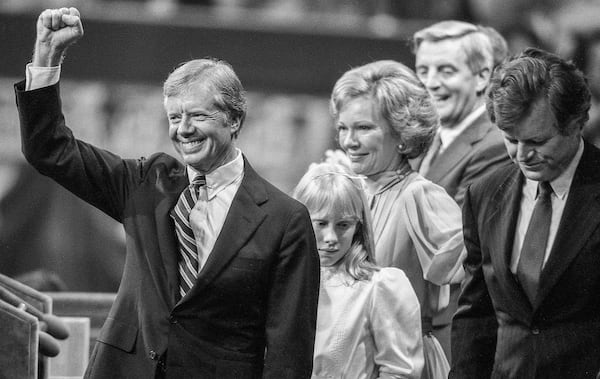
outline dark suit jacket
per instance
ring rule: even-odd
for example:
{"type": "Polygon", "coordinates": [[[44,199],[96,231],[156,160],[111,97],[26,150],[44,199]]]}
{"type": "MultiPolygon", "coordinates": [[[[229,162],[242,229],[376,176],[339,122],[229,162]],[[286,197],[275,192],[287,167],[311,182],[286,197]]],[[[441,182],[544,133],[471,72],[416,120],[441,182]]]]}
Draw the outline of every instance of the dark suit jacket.
{"type": "MultiPolygon", "coordinates": [[[[465,191],[468,185],[503,164],[510,161],[504,145],[502,136],[498,129],[489,121],[488,115],[484,112],[481,116],[474,120],[472,124],[468,127],[440,154],[436,158],[427,171],[423,175],[428,179],[444,188],[448,194],[456,200],[458,204],[462,205],[465,191]]],[[[419,170],[422,160],[422,156],[412,162],[413,169],[419,170]]]]}
{"type": "Polygon", "coordinates": [[[58,85],[24,92],[22,82],[15,86],[20,117],[23,151],[28,161],[42,173],[49,176],[86,201],[123,223],[127,237],[127,257],[117,297],[98,339],[86,373],[89,378],[152,378],[156,372],[170,378],[309,378],[311,374],[318,294],[319,260],[309,215],[305,207],[285,195],[257,175],[244,159],[244,176],[213,250],[192,289],[180,302],[175,301],[178,288],[177,263],[177,244],[170,212],[188,182],[185,166],[173,157],[160,153],[145,159],[123,159],[111,153],[75,139],[65,124],[61,109],[58,85]]]}
{"type": "Polygon", "coordinates": [[[453,363],[450,378],[594,378],[600,366],[600,151],[586,142],[582,157],[575,174],[550,256],[541,274],[538,295],[532,305],[509,269],[524,177],[516,165],[509,164],[471,186],[467,192],[463,209],[464,233],[468,255],[464,265],[467,274],[459,301],[459,308],[453,320],[452,337],[453,363]]]}

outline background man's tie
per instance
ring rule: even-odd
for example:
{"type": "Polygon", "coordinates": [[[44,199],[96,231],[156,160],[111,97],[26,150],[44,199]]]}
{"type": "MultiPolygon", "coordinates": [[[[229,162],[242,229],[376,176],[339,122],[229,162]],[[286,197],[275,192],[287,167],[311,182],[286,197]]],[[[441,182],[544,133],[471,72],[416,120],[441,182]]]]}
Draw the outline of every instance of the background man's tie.
{"type": "Polygon", "coordinates": [[[438,155],[442,145],[441,140],[439,133],[434,136],[432,143],[424,157],[419,169],[419,173],[423,175],[427,174],[431,166],[434,162],[438,155]]]}
{"type": "Polygon", "coordinates": [[[190,289],[194,284],[198,274],[198,255],[196,242],[189,219],[190,212],[199,197],[199,191],[203,201],[206,201],[206,181],[205,176],[198,175],[188,187],[182,192],[176,205],[172,213],[175,223],[175,228],[179,243],[178,271],[179,275],[179,284],[180,296],[183,297],[190,289]]]}
{"type": "Polygon", "coordinates": [[[549,182],[540,182],[538,186],[538,195],[525,237],[523,243],[517,269],[517,276],[522,287],[526,293],[531,303],[534,303],[537,292],[539,282],[539,278],[542,268],[547,245],[552,213],[552,206],[551,199],[552,189],[549,182]]]}

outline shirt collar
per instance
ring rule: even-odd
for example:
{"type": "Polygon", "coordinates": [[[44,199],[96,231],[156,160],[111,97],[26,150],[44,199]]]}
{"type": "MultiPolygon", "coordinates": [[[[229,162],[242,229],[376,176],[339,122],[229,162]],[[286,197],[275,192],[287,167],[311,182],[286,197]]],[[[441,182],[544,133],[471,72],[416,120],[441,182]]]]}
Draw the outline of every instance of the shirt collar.
{"type": "Polygon", "coordinates": [[[485,105],[481,105],[473,110],[472,112],[454,127],[450,128],[440,127],[438,132],[439,132],[441,143],[444,149],[448,146],[466,129],[479,117],[484,113],[485,109],[485,105]]]}
{"type": "MultiPolygon", "coordinates": [[[[550,182],[550,184],[554,193],[559,199],[564,200],[568,192],[584,149],[584,145],[583,140],[581,140],[577,151],[574,157],[565,170],[556,178],[550,182]]],[[[526,179],[525,188],[525,193],[528,198],[533,199],[537,199],[537,192],[538,182],[530,179],[526,179]]]]}
{"type": "MultiPolygon", "coordinates": [[[[218,192],[239,179],[242,175],[244,166],[243,157],[240,150],[236,147],[236,157],[231,161],[219,167],[210,173],[206,175],[207,191],[209,200],[216,196],[218,192]]],[[[190,166],[187,166],[187,171],[190,185],[195,177],[200,174],[190,166]]]]}

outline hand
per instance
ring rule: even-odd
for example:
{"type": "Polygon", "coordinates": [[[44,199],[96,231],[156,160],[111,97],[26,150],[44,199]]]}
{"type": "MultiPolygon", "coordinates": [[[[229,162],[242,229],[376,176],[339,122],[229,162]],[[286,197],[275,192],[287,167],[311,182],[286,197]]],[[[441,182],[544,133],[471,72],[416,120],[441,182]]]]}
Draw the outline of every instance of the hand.
{"type": "Polygon", "coordinates": [[[41,355],[49,357],[56,357],[60,352],[60,346],[58,340],[63,340],[69,337],[69,331],[66,324],[58,317],[47,313],[37,315],[39,322],[39,328],[38,332],[39,342],[38,349],[41,355]]]}
{"type": "Polygon", "coordinates": [[[38,18],[37,23],[37,36],[33,61],[32,65],[40,67],[56,66],[60,64],[66,49],[80,39],[84,33],[79,11],[75,8],[62,8],[58,9],[48,9],[42,12],[38,18]]]}
{"type": "Polygon", "coordinates": [[[60,352],[60,346],[54,337],[49,334],[45,332],[40,330],[38,333],[38,350],[41,355],[48,357],[53,357],[57,356],[60,352]]]}

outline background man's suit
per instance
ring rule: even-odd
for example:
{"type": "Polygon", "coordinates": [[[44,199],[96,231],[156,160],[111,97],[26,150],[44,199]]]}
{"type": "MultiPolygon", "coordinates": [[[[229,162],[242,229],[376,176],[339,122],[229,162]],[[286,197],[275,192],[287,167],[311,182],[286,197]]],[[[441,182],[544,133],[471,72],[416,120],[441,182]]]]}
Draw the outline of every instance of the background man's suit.
{"type": "MultiPolygon", "coordinates": [[[[502,165],[510,161],[505,149],[502,136],[498,130],[489,120],[487,112],[483,112],[480,116],[475,119],[447,148],[438,155],[426,171],[420,173],[433,182],[443,187],[449,195],[455,199],[460,206],[463,200],[466,189],[469,184],[502,165]]],[[[446,347],[450,345],[450,330],[449,325],[457,308],[458,296],[460,292],[460,284],[452,284],[450,288],[450,299],[448,307],[435,315],[433,321],[434,333],[442,345],[446,347]]],[[[422,158],[413,161],[413,167],[419,171],[422,162],[422,158]]]]}
{"type": "Polygon", "coordinates": [[[113,154],[74,139],[61,113],[58,85],[24,92],[24,82],[16,85],[24,155],[39,171],[51,177],[74,193],[122,223],[127,233],[127,257],[119,292],[92,355],[86,376],[96,378],[153,378],[157,366],[167,367],[164,376],[171,378],[309,378],[311,373],[319,279],[319,262],[309,215],[305,208],[276,189],[257,175],[245,159],[244,178],[234,199],[219,237],[194,286],[180,302],[175,302],[178,289],[177,264],[177,245],[173,221],[169,215],[183,189],[188,185],[185,166],[167,154],[156,154],[145,160],[122,159],[113,154]]]}
{"type": "Polygon", "coordinates": [[[524,177],[517,165],[509,164],[468,188],[463,209],[464,233],[468,256],[464,263],[467,274],[464,284],[458,311],[453,321],[452,339],[453,367],[450,378],[557,378],[594,378],[600,366],[600,150],[586,143],[570,189],[565,207],[549,258],[541,274],[537,296],[533,306],[528,300],[523,290],[510,270],[510,263],[524,177]]]}
{"type": "MultiPolygon", "coordinates": [[[[420,173],[433,182],[443,187],[449,195],[455,199],[459,205],[462,205],[464,194],[468,185],[509,160],[503,141],[502,135],[490,121],[487,113],[483,112],[480,116],[475,119],[446,149],[439,153],[427,170],[420,173]]],[[[422,159],[412,162],[414,168],[419,171],[422,159]]]]}

